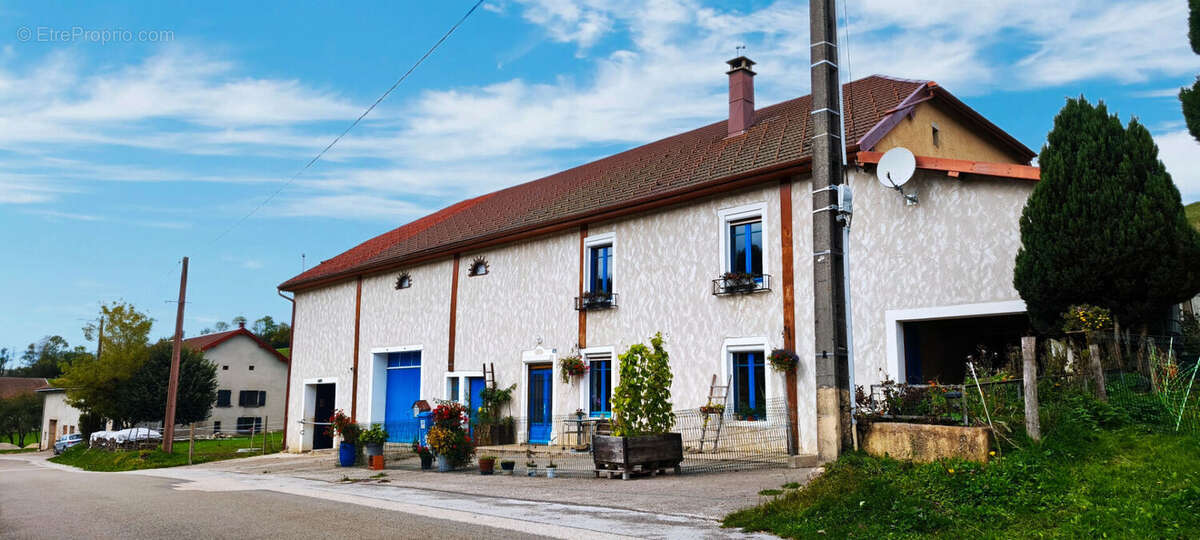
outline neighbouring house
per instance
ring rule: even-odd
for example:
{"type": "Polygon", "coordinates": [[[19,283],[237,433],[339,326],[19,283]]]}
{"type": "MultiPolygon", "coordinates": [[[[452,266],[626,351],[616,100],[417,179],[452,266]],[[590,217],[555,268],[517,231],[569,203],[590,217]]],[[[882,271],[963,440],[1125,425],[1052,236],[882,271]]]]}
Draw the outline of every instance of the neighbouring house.
{"type": "Polygon", "coordinates": [[[238,434],[257,433],[269,428],[268,424],[279,425],[283,424],[288,367],[288,359],[246,328],[243,322],[236,330],[202,335],[184,340],[184,345],[203,352],[205,359],[215,365],[218,385],[217,396],[209,421],[214,434],[238,434]]]}
{"type": "MultiPolygon", "coordinates": [[[[752,62],[742,57],[729,62],[729,118],[543,178],[463,201],[373,238],[282,283],[278,288],[295,293],[286,443],[291,452],[332,446],[319,425],[337,407],[363,422],[410,423],[414,400],[451,399],[476,404],[485,364],[493,365],[499,386],[517,385],[511,413],[522,418],[518,441],[547,444],[566,429],[551,420],[581,409],[591,416],[608,416],[618,378],[617,355],[659,331],[665,335],[674,373],[673,397],[676,410],[704,405],[713,376],[733,384],[727,415],[737,424],[751,424],[782,413],[762,407],[783,400],[799,414],[799,452],[816,454],[816,389],[814,368],[812,211],[810,171],[811,99],[807,96],[755,109],[752,62]],[[801,360],[793,393],[764,359],[784,342],[792,336],[801,360]],[[564,384],[556,371],[559,358],[577,353],[590,365],[585,375],[564,384]]],[[[980,344],[1001,347],[1026,331],[1025,307],[1012,285],[1013,260],[1019,245],[1018,218],[1040,172],[1029,164],[1035,153],[934,82],[875,75],[843,85],[848,184],[854,189],[853,219],[848,238],[854,382],[959,378],[962,360],[980,344]],[[902,145],[916,154],[917,175],[903,188],[917,203],[875,180],[875,167],[883,152],[902,145]]]]}
{"type": "Polygon", "coordinates": [[[65,389],[43,385],[43,387],[36,390],[42,397],[43,401],[41,436],[39,443],[39,450],[46,450],[51,448],[58,437],[75,432],[79,429],[80,410],[68,404],[65,389]]]}
{"type": "MultiPolygon", "coordinates": [[[[0,377],[0,400],[8,399],[26,395],[32,395],[39,389],[47,386],[47,379],[38,377],[0,377]]],[[[40,445],[46,438],[46,433],[43,419],[43,429],[40,437],[37,437],[40,445]]],[[[27,438],[26,443],[31,444],[27,438]]]]}

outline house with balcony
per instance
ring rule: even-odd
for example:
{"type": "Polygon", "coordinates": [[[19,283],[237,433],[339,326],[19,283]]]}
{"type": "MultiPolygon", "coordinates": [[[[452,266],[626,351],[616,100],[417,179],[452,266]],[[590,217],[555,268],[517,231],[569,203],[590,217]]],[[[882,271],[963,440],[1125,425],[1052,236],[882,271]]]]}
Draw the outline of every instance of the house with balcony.
{"type": "MultiPolygon", "coordinates": [[[[729,62],[729,118],[519,185],[465,200],[361,243],[282,283],[279,290],[294,293],[292,360],[288,382],[286,446],[293,452],[331,446],[317,422],[341,408],[360,421],[398,426],[411,421],[414,401],[446,399],[477,404],[487,364],[499,386],[517,385],[510,413],[521,418],[517,441],[543,444],[561,440],[567,428],[553,420],[579,411],[592,418],[610,415],[612,390],[619,382],[618,355],[662,331],[674,370],[673,401],[678,410],[705,405],[713,379],[730,384],[726,415],[732,424],[751,425],[791,411],[799,418],[793,447],[803,454],[816,454],[816,390],[814,369],[812,212],[811,163],[811,99],[805,96],[764,107],[755,107],[753,62],[743,56],[729,62]],[[793,379],[772,370],[765,359],[771,350],[792,343],[801,361],[793,379]],[[557,360],[578,354],[590,367],[584,376],[562,381],[557,360]]],[[[950,378],[978,343],[1001,344],[1025,331],[1024,306],[1012,285],[1013,260],[1019,245],[1018,217],[1038,178],[1032,151],[935,82],[873,75],[843,85],[847,182],[854,192],[854,211],[848,235],[851,348],[856,385],[896,380],[950,378]],[[916,155],[917,172],[902,194],[878,182],[874,171],[883,151],[905,146],[916,155]]]]}

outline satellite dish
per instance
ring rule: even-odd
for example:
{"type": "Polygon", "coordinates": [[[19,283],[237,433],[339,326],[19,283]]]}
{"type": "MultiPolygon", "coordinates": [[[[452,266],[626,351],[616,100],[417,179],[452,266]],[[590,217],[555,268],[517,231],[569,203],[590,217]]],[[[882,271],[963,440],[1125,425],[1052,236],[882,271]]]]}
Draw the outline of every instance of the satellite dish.
{"type": "Polygon", "coordinates": [[[911,151],[902,147],[896,147],[886,152],[881,158],[877,167],[877,177],[882,185],[889,188],[898,189],[911,179],[916,169],[915,157],[911,151]]]}

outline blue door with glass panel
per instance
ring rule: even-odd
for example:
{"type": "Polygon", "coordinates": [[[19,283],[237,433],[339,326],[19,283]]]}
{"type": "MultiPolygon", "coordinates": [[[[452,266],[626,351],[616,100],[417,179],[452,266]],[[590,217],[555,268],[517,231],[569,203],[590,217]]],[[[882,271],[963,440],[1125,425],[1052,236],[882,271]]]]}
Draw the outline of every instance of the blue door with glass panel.
{"type": "Polygon", "coordinates": [[[549,444],[552,424],[551,412],[552,408],[552,367],[531,367],[529,371],[528,392],[528,416],[529,428],[528,439],[531,444],[549,444]]]}
{"type": "Polygon", "coordinates": [[[591,360],[589,370],[589,416],[595,418],[611,418],[611,360],[591,360]]]}
{"type": "Polygon", "coordinates": [[[413,405],[419,399],[421,356],[420,350],[407,352],[388,353],[385,416],[385,428],[388,433],[390,442],[408,443],[418,436],[418,421],[413,416],[413,405]]]}
{"type": "Polygon", "coordinates": [[[734,412],[739,419],[760,421],[765,420],[766,412],[766,398],[765,394],[766,384],[764,354],[755,350],[754,352],[736,352],[732,354],[734,373],[733,381],[735,402],[734,412]]]}
{"type": "Polygon", "coordinates": [[[481,377],[468,377],[468,383],[467,406],[468,408],[470,421],[469,422],[471,435],[474,436],[473,429],[478,422],[479,410],[483,403],[481,394],[485,386],[485,380],[481,377]]]}

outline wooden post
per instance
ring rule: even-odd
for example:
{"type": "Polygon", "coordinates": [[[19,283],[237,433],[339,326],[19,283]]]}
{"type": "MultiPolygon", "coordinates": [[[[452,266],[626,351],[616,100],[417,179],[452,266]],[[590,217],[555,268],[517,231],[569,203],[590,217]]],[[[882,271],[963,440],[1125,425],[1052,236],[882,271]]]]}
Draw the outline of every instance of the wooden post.
{"type": "Polygon", "coordinates": [[[176,403],[183,331],[183,324],[188,268],[188,257],[183,257],[177,311],[176,325],[173,344],[172,359],[169,376],[163,434],[163,451],[170,454],[173,450],[174,427],[176,412],[176,403]]]}
{"type": "Polygon", "coordinates": [[[194,422],[190,424],[189,444],[188,451],[188,464],[192,466],[193,459],[195,436],[195,424],[194,422]]]}
{"type": "Polygon", "coordinates": [[[266,454],[267,439],[267,435],[269,428],[269,416],[264,416],[263,427],[263,442],[262,455],[266,454]]]}
{"type": "Polygon", "coordinates": [[[1028,436],[1034,440],[1040,440],[1040,425],[1037,389],[1036,336],[1027,336],[1022,338],[1023,374],[1023,382],[1025,397],[1025,406],[1026,428],[1028,436]]]}
{"type": "Polygon", "coordinates": [[[1100,350],[1099,345],[1090,342],[1088,346],[1089,354],[1089,362],[1096,387],[1096,396],[1100,401],[1107,402],[1108,398],[1105,385],[1104,373],[1100,358],[1100,350]]]}

